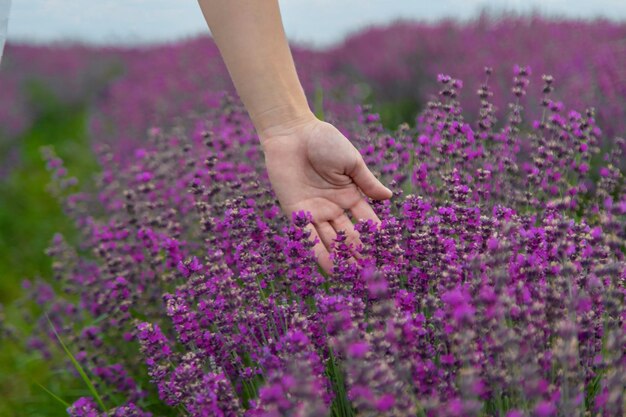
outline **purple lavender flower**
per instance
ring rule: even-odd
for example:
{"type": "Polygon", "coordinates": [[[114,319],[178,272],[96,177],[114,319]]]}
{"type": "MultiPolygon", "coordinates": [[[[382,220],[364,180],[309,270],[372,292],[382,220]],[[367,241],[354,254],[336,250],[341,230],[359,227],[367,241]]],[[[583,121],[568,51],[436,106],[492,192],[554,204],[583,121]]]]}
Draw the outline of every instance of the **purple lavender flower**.
{"type": "MultiPolygon", "coordinates": [[[[319,271],[312,248],[309,214],[282,215],[264,172],[254,127],[239,104],[227,95],[208,92],[199,99],[197,81],[186,73],[171,86],[181,101],[162,100],[164,121],[173,112],[190,116],[158,129],[129,97],[136,94],[140,103],[158,93],[133,88],[125,77],[110,93],[116,98],[102,109],[121,124],[114,127],[137,140],[148,130],[146,141],[103,145],[99,155],[103,169],[96,194],[76,194],[62,162],[49,149],[44,152],[65,208],[83,234],[78,249],[57,235],[47,253],[52,259],[54,285],[29,283],[23,288],[36,308],[43,309],[79,361],[120,404],[108,414],[140,416],[165,412],[195,416],[327,416],[330,410],[337,415],[453,416],[486,413],[513,417],[589,414],[622,415],[625,366],[624,290],[626,197],[623,169],[624,139],[611,139],[600,128],[598,112],[558,101],[555,77],[542,76],[543,86],[532,88],[529,66],[516,66],[511,76],[487,67],[477,82],[439,75],[439,94],[426,102],[415,126],[388,130],[371,106],[345,106],[329,100],[326,114],[354,140],[368,164],[395,192],[392,201],[371,203],[382,222],[360,221],[354,226],[360,237],[358,247],[340,231],[330,248],[334,268],[328,277],[319,271]],[[466,112],[460,107],[469,85],[478,87],[479,107],[466,112]],[[511,88],[511,106],[502,105],[503,84],[511,88]],[[115,102],[131,103],[124,114],[114,115],[115,102]],[[144,390],[140,382],[149,378],[156,390],[144,390]],[[201,118],[183,93],[203,109],[201,118]]],[[[34,317],[32,334],[24,336],[24,346],[53,358],[54,344],[47,319],[34,317]]],[[[70,415],[103,415],[90,398],[82,398],[69,408],[70,415]]],[[[144,75],[149,56],[133,63],[130,73],[144,75]]],[[[543,66],[530,59],[535,72],[543,66]]],[[[508,33],[496,24],[495,34],[508,33]]],[[[201,61],[207,57],[192,47],[201,61]]]]}

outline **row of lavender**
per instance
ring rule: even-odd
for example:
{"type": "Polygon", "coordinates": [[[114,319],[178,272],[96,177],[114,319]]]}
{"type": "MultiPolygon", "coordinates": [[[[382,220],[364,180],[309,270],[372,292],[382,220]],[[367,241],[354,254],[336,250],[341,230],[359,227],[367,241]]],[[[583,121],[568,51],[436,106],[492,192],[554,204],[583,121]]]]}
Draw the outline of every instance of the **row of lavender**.
{"type": "MultiPolygon", "coordinates": [[[[342,100],[362,99],[368,88],[354,83],[357,78],[373,86],[378,98],[391,100],[408,99],[423,107],[436,88],[433,81],[439,72],[451,73],[473,86],[481,81],[480,69],[487,64],[503,75],[512,62],[523,62],[532,66],[538,74],[550,72],[561,84],[560,98],[579,111],[589,106],[597,108],[597,118],[609,136],[624,133],[626,127],[626,25],[608,22],[555,21],[534,17],[482,18],[466,24],[445,22],[434,25],[411,23],[400,23],[355,35],[336,48],[319,52],[297,47],[295,56],[303,83],[310,95],[317,89],[342,100]]],[[[38,79],[62,100],[69,102],[88,99],[96,108],[93,128],[99,138],[135,138],[156,122],[167,120],[184,110],[202,111],[212,100],[205,93],[208,87],[214,91],[232,88],[216,47],[209,39],[197,39],[178,44],[146,48],[41,47],[22,45],[8,45],[0,77],[0,136],[14,137],[30,126],[36,113],[24,87],[38,79]]],[[[501,75],[492,82],[496,106],[503,108],[509,81],[501,75]]],[[[469,90],[464,97],[466,114],[471,119],[478,117],[479,105],[469,90]]],[[[539,96],[531,92],[533,100],[539,96]]]]}
{"type": "MultiPolygon", "coordinates": [[[[115,142],[116,154],[123,155],[128,148],[132,148],[151,126],[169,122],[176,117],[197,115],[219,103],[218,91],[235,92],[214,42],[206,37],[164,46],[125,48],[93,48],[82,46],[52,46],[8,45],[0,74],[0,136],[8,146],[31,127],[41,113],[40,96],[53,97],[62,106],[87,106],[90,111],[90,132],[95,142],[115,142]]],[[[355,96],[346,78],[331,74],[323,57],[324,53],[295,48],[296,58],[302,67],[300,78],[308,92],[323,91],[328,95],[338,94],[341,90],[346,100],[355,96]]]]}
{"type": "Polygon", "coordinates": [[[148,139],[127,158],[119,159],[113,146],[99,149],[103,170],[96,195],[77,192],[61,161],[49,149],[45,154],[66,208],[84,234],[80,247],[73,248],[57,235],[49,249],[60,293],[44,282],[28,283],[32,299],[47,311],[27,343],[47,356],[55,343],[51,323],[95,382],[99,396],[80,398],[67,410],[71,416],[136,416],[159,415],[224,416],[416,416],[454,416],[467,415],[546,416],[623,415],[626,378],[625,242],[626,194],[621,166],[626,141],[605,136],[597,125],[594,111],[575,112],[552,100],[554,79],[545,75],[542,86],[528,87],[530,68],[515,67],[509,112],[496,112],[492,99],[494,74],[488,67],[478,85],[479,117],[465,120],[458,100],[463,83],[440,74],[440,95],[428,104],[415,129],[403,124],[394,133],[383,129],[376,114],[363,107],[352,117],[332,116],[396,195],[390,202],[373,204],[383,224],[357,223],[362,243],[356,264],[343,234],[338,235],[333,251],[334,269],[328,276],[318,270],[305,227],[309,221],[306,213],[295,214],[292,223],[282,216],[268,184],[257,139],[248,119],[236,104],[216,93],[210,99],[222,103],[202,116],[190,111],[166,128],[150,128],[148,139]],[[527,120],[523,105],[540,112],[540,118],[527,120]],[[539,102],[527,101],[527,91],[542,91],[539,102]]]}
{"type": "MultiPolygon", "coordinates": [[[[411,98],[418,103],[425,103],[436,87],[433,81],[436,75],[443,72],[452,74],[472,86],[477,85],[483,80],[479,69],[487,65],[495,69],[497,76],[493,79],[494,103],[502,109],[506,105],[509,80],[506,76],[512,62],[522,62],[531,66],[537,74],[550,73],[559,81],[560,97],[572,108],[580,110],[593,105],[597,110],[597,119],[609,136],[626,132],[626,25],[604,21],[591,23],[580,21],[551,21],[537,16],[522,19],[515,17],[493,18],[486,15],[467,25],[451,21],[433,25],[428,24],[400,23],[388,27],[372,29],[352,37],[331,52],[330,65],[332,69],[361,74],[364,79],[373,84],[380,97],[393,100],[411,98]]],[[[478,117],[480,105],[473,95],[474,91],[470,89],[462,94],[465,114],[472,119],[478,117]]],[[[529,90],[530,100],[537,101],[542,93],[529,90]]],[[[539,117],[535,109],[528,109],[533,117],[539,117]]]]}

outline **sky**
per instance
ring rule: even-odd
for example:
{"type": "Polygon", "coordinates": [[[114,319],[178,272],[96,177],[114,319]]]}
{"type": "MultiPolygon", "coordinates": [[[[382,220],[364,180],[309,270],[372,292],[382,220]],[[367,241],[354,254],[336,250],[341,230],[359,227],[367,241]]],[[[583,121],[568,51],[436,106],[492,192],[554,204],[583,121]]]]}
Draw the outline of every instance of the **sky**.
{"type": "MultiPolygon", "coordinates": [[[[8,41],[19,41],[50,42],[71,40],[97,44],[116,44],[159,43],[209,33],[196,0],[12,0],[8,26],[8,41]]],[[[604,17],[614,20],[626,21],[626,0],[387,0],[280,0],[283,19],[288,38],[292,41],[320,47],[338,42],[348,34],[371,25],[388,23],[400,18],[432,21],[444,18],[470,19],[481,10],[526,12],[537,10],[545,14],[578,18],[604,17]]],[[[0,15],[6,7],[10,0],[0,0],[0,15]]],[[[0,30],[3,24],[0,16],[0,30]]]]}

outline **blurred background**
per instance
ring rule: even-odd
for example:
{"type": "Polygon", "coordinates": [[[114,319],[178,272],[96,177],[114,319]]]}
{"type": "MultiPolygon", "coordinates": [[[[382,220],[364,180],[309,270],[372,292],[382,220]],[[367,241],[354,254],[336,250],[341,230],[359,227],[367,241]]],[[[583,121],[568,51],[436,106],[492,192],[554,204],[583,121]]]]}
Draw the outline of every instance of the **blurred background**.
{"type": "MultiPolygon", "coordinates": [[[[30,333],[35,324],[30,317],[44,308],[46,292],[56,288],[53,266],[45,253],[55,233],[61,233],[72,243],[78,233],[47,186],[51,180],[41,156],[41,146],[53,145],[71,175],[79,179],[80,189],[89,191],[97,180],[103,147],[108,146],[117,158],[140,145],[150,127],[166,125],[181,115],[215,105],[216,91],[234,91],[195,0],[16,0],[11,7],[4,57],[0,65],[0,416],[64,416],[64,407],[51,393],[74,399],[86,391],[76,375],[50,368],[30,333]],[[21,296],[34,288],[41,297],[27,302],[21,296]]],[[[622,0],[442,0],[435,2],[408,0],[282,0],[281,5],[284,22],[303,84],[317,114],[339,118],[340,108],[368,102],[380,114],[385,127],[394,128],[401,123],[411,124],[436,90],[436,75],[445,72],[466,82],[462,100],[468,118],[478,114],[477,86],[482,82],[484,66],[494,67],[494,101],[502,110],[509,99],[513,64],[530,65],[534,71],[527,98],[529,122],[539,111],[541,76],[545,72],[555,76],[556,96],[578,111],[593,105],[606,138],[626,134],[626,2],[622,0]],[[332,100],[336,115],[323,112],[332,100]]],[[[47,352],[48,358],[64,359],[63,352],[47,352]]],[[[0,0],[0,11],[8,11],[8,0],[0,0]]],[[[6,23],[0,14],[0,29],[6,23]]]]}
{"type": "MultiPolygon", "coordinates": [[[[286,31],[291,41],[317,47],[329,46],[341,40],[347,35],[371,25],[387,24],[397,19],[428,21],[435,21],[443,19],[468,20],[485,11],[492,12],[539,13],[545,16],[583,19],[604,18],[617,21],[626,19],[626,2],[619,0],[445,0],[434,2],[410,0],[397,0],[392,2],[381,0],[281,0],[280,4],[286,31]]],[[[87,0],[14,0],[8,37],[13,40],[43,43],[54,41],[78,41],[99,44],[128,44],[166,42],[206,33],[206,24],[198,10],[197,2],[193,0],[108,0],[104,2],[94,2],[87,0]]]]}

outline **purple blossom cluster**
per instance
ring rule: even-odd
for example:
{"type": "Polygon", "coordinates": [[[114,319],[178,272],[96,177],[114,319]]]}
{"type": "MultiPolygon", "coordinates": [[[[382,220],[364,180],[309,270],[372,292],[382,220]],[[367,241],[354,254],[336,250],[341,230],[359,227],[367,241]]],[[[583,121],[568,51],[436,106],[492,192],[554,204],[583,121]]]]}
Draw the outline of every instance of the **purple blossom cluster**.
{"type": "Polygon", "coordinates": [[[31,299],[46,311],[26,343],[47,357],[56,340],[50,332],[49,319],[91,377],[107,408],[103,410],[93,398],[80,398],[67,410],[70,416],[379,416],[623,416],[626,375],[626,191],[621,167],[626,140],[607,138],[597,125],[593,109],[578,113],[553,100],[554,78],[544,75],[538,119],[525,120],[531,68],[516,66],[511,83],[511,104],[503,115],[492,104],[491,67],[477,88],[481,111],[475,120],[465,120],[458,100],[464,83],[447,75],[438,75],[440,91],[412,128],[405,124],[389,132],[367,106],[357,108],[357,122],[341,124],[369,164],[395,191],[392,201],[372,202],[382,224],[354,220],[361,241],[355,249],[340,232],[332,246],[333,271],[326,275],[317,266],[307,226],[312,220],[307,213],[295,213],[291,220],[284,217],[270,188],[254,129],[242,109],[227,98],[208,115],[177,122],[172,128],[152,128],[143,146],[126,159],[114,158],[114,150],[103,147],[99,156],[103,168],[95,194],[79,190],[51,149],[44,152],[59,195],[83,236],[78,248],[56,235],[50,248],[56,284],[26,283],[31,299]]]}

